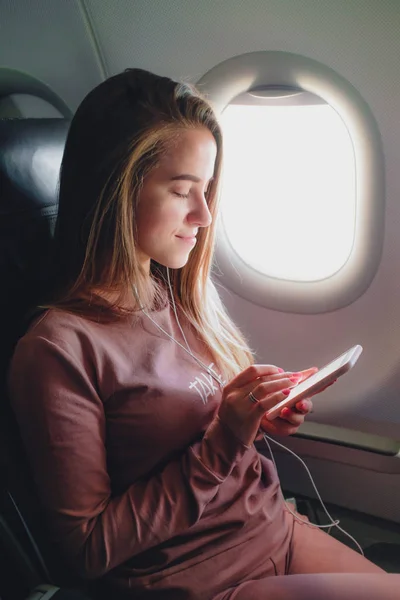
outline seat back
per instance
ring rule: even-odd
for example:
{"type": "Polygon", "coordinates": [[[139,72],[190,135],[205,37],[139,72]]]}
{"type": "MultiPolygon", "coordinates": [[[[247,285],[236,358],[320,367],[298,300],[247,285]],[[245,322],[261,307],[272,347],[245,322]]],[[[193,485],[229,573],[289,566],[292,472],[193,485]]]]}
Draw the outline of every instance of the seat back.
{"type": "Polygon", "coordinates": [[[57,213],[57,192],[59,171],[69,123],[63,119],[0,119],[0,279],[3,291],[0,298],[1,330],[0,355],[0,369],[4,369],[12,351],[12,346],[21,324],[21,317],[35,301],[35,295],[40,287],[47,265],[57,213]]]}
{"type": "Polygon", "coordinates": [[[59,171],[69,125],[69,121],[62,119],[0,119],[0,279],[1,285],[0,306],[0,547],[6,550],[8,556],[14,558],[30,587],[41,582],[54,580],[55,564],[51,564],[53,553],[43,533],[43,520],[33,483],[14,417],[7,400],[6,387],[7,368],[17,339],[23,333],[25,313],[35,304],[36,295],[41,286],[51,251],[52,240],[57,213],[57,194],[59,171]]]}

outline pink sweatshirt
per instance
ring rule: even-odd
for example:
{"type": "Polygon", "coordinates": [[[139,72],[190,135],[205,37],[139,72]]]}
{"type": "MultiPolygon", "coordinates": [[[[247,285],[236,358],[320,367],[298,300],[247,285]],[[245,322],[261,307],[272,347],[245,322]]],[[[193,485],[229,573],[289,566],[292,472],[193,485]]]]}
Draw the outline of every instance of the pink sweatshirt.
{"type": "MultiPolygon", "coordinates": [[[[244,580],[257,568],[270,573],[274,552],[287,552],[290,534],[276,473],[271,462],[240,442],[216,414],[222,396],[219,387],[199,365],[143,315],[107,324],[94,322],[62,311],[50,310],[38,319],[18,344],[11,366],[10,387],[11,399],[48,521],[50,534],[57,542],[63,555],[80,575],[90,578],[105,577],[113,587],[124,590],[133,598],[207,599],[244,580]]],[[[152,313],[153,318],[178,341],[183,341],[170,306],[152,313]]],[[[204,348],[181,319],[191,350],[208,365],[211,361],[204,353],[204,348]]]]}

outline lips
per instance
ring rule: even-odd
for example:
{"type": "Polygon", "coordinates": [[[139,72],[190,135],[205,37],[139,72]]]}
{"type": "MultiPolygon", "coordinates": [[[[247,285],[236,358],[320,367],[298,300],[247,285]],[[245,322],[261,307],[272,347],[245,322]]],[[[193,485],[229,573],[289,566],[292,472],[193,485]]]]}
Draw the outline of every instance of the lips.
{"type": "Polygon", "coordinates": [[[176,236],[177,238],[181,240],[185,243],[192,245],[195,245],[197,240],[196,237],[196,236],[191,235],[193,236],[176,236]]]}

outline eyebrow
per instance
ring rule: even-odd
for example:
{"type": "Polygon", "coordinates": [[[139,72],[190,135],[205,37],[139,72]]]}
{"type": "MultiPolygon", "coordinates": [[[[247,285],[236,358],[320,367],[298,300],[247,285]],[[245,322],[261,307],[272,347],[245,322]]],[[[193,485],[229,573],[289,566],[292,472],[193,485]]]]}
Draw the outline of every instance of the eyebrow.
{"type": "MultiPolygon", "coordinates": [[[[192,181],[196,183],[200,182],[202,180],[201,179],[193,175],[189,174],[180,174],[182,175],[178,175],[171,178],[171,181],[180,180],[185,180],[192,181]]],[[[211,177],[209,181],[210,184],[214,177],[213,177],[211,177]]]]}

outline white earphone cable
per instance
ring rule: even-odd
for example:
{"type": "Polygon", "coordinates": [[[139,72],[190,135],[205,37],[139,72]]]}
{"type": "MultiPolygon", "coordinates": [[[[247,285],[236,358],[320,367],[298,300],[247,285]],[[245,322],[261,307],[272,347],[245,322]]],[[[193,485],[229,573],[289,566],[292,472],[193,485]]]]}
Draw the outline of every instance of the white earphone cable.
{"type": "Polygon", "coordinates": [[[180,324],[177,313],[176,305],[173,296],[172,288],[170,280],[169,268],[167,268],[167,277],[168,285],[172,302],[173,309],[176,320],[177,323],[184,340],[187,348],[190,354],[192,354],[191,350],[183,330],[180,324]]]}
{"type": "Polygon", "coordinates": [[[171,335],[162,327],[146,312],[139,299],[135,286],[133,286],[135,297],[139,304],[140,309],[145,316],[164,334],[195,360],[197,364],[203,368],[219,385],[222,389],[223,385],[223,380],[215,373],[214,373],[212,368],[208,366],[195,356],[191,350],[179,321],[171,287],[169,274],[169,270],[167,268],[167,276],[173,308],[174,314],[179,328],[185,341],[187,348],[171,335]]]}
{"type": "Polygon", "coordinates": [[[294,452],[279,442],[268,436],[264,432],[263,437],[268,448],[277,473],[278,471],[276,463],[269,441],[274,443],[287,451],[298,459],[306,471],[308,475],[319,500],[322,507],[331,522],[326,525],[318,525],[302,519],[292,512],[288,506],[286,507],[292,515],[300,522],[305,523],[313,527],[322,529],[326,528],[329,529],[334,526],[352,540],[359,550],[362,555],[364,555],[363,549],[357,541],[347,532],[339,526],[340,520],[334,520],[328,511],[317,488],[310,471],[305,462],[294,452]]]}
{"type": "MultiPolygon", "coordinates": [[[[270,441],[284,449],[297,458],[305,469],[310,479],[319,500],[324,511],[330,520],[330,523],[326,525],[320,525],[312,523],[310,521],[302,519],[286,505],[287,510],[292,514],[297,521],[319,529],[330,529],[335,527],[352,540],[359,550],[362,555],[364,555],[363,549],[357,541],[347,532],[339,526],[340,521],[332,518],[327,509],[323,501],[310,472],[306,464],[295,452],[263,433],[264,440],[269,450],[274,467],[278,473],[276,462],[269,442],[270,441]]],[[[141,304],[135,286],[133,289],[141,310],[146,317],[164,334],[194,359],[196,363],[208,372],[219,385],[222,390],[223,384],[221,378],[216,375],[211,368],[206,366],[202,361],[195,356],[191,350],[179,321],[170,280],[169,270],[167,267],[167,280],[174,313],[176,321],[187,347],[186,347],[178,341],[163,328],[146,312],[141,304]]],[[[279,488],[284,499],[282,488],[279,488]]]]}

